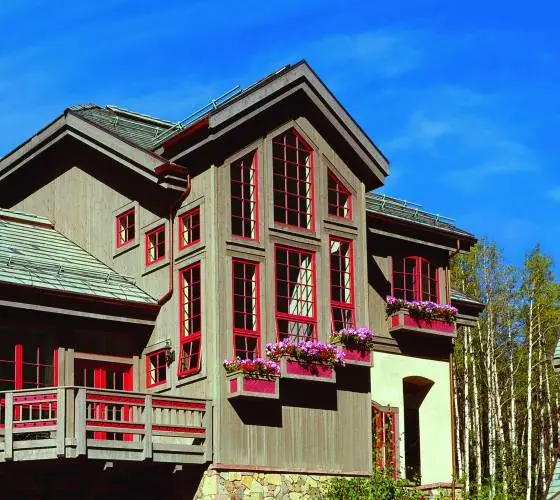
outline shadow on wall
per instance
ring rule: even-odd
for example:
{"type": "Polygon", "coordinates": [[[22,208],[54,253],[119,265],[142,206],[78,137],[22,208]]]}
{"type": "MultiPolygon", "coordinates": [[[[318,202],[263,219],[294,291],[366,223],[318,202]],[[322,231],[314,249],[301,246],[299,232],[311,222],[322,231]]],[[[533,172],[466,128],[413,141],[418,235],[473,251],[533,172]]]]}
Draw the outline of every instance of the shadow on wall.
{"type": "Polygon", "coordinates": [[[417,375],[403,378],[404,421],[406,478],[411,481],[421,484],[421,453],[420,430],[420,408],[428,393],[435,383],[431,380],[417,375]]]}

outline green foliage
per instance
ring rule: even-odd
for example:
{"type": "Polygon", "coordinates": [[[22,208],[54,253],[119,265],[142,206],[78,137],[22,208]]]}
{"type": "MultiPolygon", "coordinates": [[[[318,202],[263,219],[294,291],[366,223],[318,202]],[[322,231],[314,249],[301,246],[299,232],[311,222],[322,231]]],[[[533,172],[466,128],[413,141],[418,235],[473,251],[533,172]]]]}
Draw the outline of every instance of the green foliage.
{"type": "Polygon", "coordinates": [[[349,479],[335,478],[330,481],[325,492],[325,498],[335,500],[364,500],[368,499],[383,500],[421,500],[422,494],[418,491],[410,488],[407,481],[398,479],[395,480],[391,475],[381,471],[376,471],[371,478],[355,478],[349,479]]]}

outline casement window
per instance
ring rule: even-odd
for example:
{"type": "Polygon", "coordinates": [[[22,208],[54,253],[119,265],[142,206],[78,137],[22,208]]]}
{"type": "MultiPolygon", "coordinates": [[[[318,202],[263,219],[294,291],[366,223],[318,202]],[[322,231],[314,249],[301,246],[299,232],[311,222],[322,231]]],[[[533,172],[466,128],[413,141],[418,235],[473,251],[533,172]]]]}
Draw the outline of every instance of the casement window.
{"type": "Polygon", "coordinates": [[[120,248],[135,241],[136,222],[135,209],[133,208],[126,211],[116,217],[116,247],[120,248]]]}
{"type": "Polygon", "coordinates": [[[273,187],[274,221],[283,224],[313,230],[313,150],[293,128],[272,140],[273,170],[273,187]]]}
{"type": "Polygon", "coordinates": [[[332,326],[332,330],[336,332],[344,328],[355,327],[354,283],[353,245],[352,241],[334,237],[331,237],[329,241],[330,247],[330,291],[332,326]]]}
{"type": "Polygon", "coordinates": [[[398,472],[398,436],[397,431],[398,413],[398,409],[393,407],[384,407],[374,402],[372,406],[372,447],[374,466],[379,470],[383,470],[391,474],[396,479],[398,472]]]}
{"type": "Polygon", "coordinates": [[[437,266],[428,260],[422,257],[412,256],[406,257],[393,257],[393,296],[410,301],[415,300],[438,302],[439,295],[438,290],[437,266]]]}
{"type": "Polygon", "coordinates": [[[260,316],[259,283],[259,263],[235,259],[232,262],[232,288],[234,355],[242,359],[256,359],[260,353],[260,316]]]}
{"type": "Polygon", "coordinates": [[[165,225],[162,225],[146,233],[146,265],[148,266],[164,259],[166,251],[165,246],[166,245],[165,238],[165,225]]]}
{"type": "Polygon", "coordinates": [[[180,301],[180,318],[181,322],[180,343],[180,351],[178,372],[179,376],[186,376],[200,371],[201,361],[202,306],[201,287],[201,269],[200,262],[197,262],[180,271],[180,286],[181,290],[180,301]]]}
{"type": "Polygon", "coordinates": [[[315,276],[315,253],[276,245],[275,250],[275,281],[276,303],[276,327],[278,340],[290,339],[295,340],[317,340],[315,276]]]}
{"type": "Polygon", "coordinates": [[[0,347],[0,390],[10,390],[49,387],[57,385],[57,365],[58,351],[55,349],[18,344],[14,345],[9,345],[0,347]]]}
{"type": "Polygon", "coordinates": [[[164,384],[167,379],[167,349],[161,349],[146,355],[146,387],[152,387],[164,384]]]}
{"type": "Polygon", "coordinates": [[[348,219],[352,219],[352,197],[350,192],[329,169],[328,174],[328,214],[332,216],[348,219]]]}
{"type": "Polygon", "coordinates": [[[182,250],[200,241],[200,207],[197,207],[183,214],[179,218],[179,249],[182,250]]]}
{"type": "Polygon", "coordinates": [[[258,239],[258,194],[257,149],[232,163],[230,167],[231,211],[231,216],[232,234],[243,238],[252,239],[258,239]]]}

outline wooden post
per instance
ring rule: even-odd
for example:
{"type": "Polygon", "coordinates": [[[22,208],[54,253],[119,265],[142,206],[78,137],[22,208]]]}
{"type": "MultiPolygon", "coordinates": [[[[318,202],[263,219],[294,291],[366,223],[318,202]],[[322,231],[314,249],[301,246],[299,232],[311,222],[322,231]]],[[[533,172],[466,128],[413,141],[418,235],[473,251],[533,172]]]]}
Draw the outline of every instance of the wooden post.
{"type": "Polygon", "coordinates": [[[153,418],[152,395],[148,393],[145,397],[144,414],[144,459],[152,459],[153,455],[153,447],[152,428],[153,418]]]}
{"type": "Polygon", "coordinates": [[[86,455],[86,388],[78,388],[75,400],[75,418],[74,423],[76,442],[77,447],[76,449],[77,455],[86,455]]]}
{"type": "Polygon", "coordinates": [[[65,389],[63,388],[57,388],[57,406],[56,410],[57,426],[56,432],[57,450],[57,456],[62,458],[65,454],[66,418],[66,407],[65,402],[66,398],[65,389]]]}
{"type": "Polygon", "coordinates": [[[5,395],[5,460],[13,460],[13,393],[8,391],[5,395]]]}
{"type": "Polygon", "coordinates": [[[213,412],[214,406],[212,400],[206,400],[206,408],[205,415],[203,420],[203,424],[205,429],[205,440],[204,444],[205,448],[204,457],[205,461],[212,461],[213,457],[213,412]]]}

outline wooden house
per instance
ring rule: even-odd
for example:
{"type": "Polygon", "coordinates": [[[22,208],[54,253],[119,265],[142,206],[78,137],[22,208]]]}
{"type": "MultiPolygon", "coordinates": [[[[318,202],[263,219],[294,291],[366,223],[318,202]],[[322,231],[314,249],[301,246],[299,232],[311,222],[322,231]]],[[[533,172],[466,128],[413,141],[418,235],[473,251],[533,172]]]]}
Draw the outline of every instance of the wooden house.
{"type": "Polygon", "coordinates": [[[388,161],[305,62],[287,66],[242,91],[226,95],[181,123],[173,123],[112,106],[82,105],[72,107],[0,160],[0,380],[3,392],[0,439],[0,477],[13,478],[14,495],[47,488],[62,495],[82,496],[85,478],[97,477],[88,494],[95,498],[111,492],[144,498],[151,492],[182,497],[227,498],[251,493],[278,498],[290,491],[309,492],[329,476],[366,476],[378,465],[426,484],[452,482],[452,425],[450,356],[457,326],[472,321],[481,305],[449,289],[449,257],[472,246],[475,237],[448,222],[401,201],[372,193],[389,173],[388,161]],[[331,331],[350,326],[368,326],[377,333],[372,367],[343,367],[323,377],[286,371],[272,390],[242,389],[225,377],[224,358],[264,356],[266,343],[284,339],[328,341],[331,331]],[[386,297],[391,296],[457,305],[459,312],[457,323],[411,321],[405,310],[386,317],[386,297]]]}

